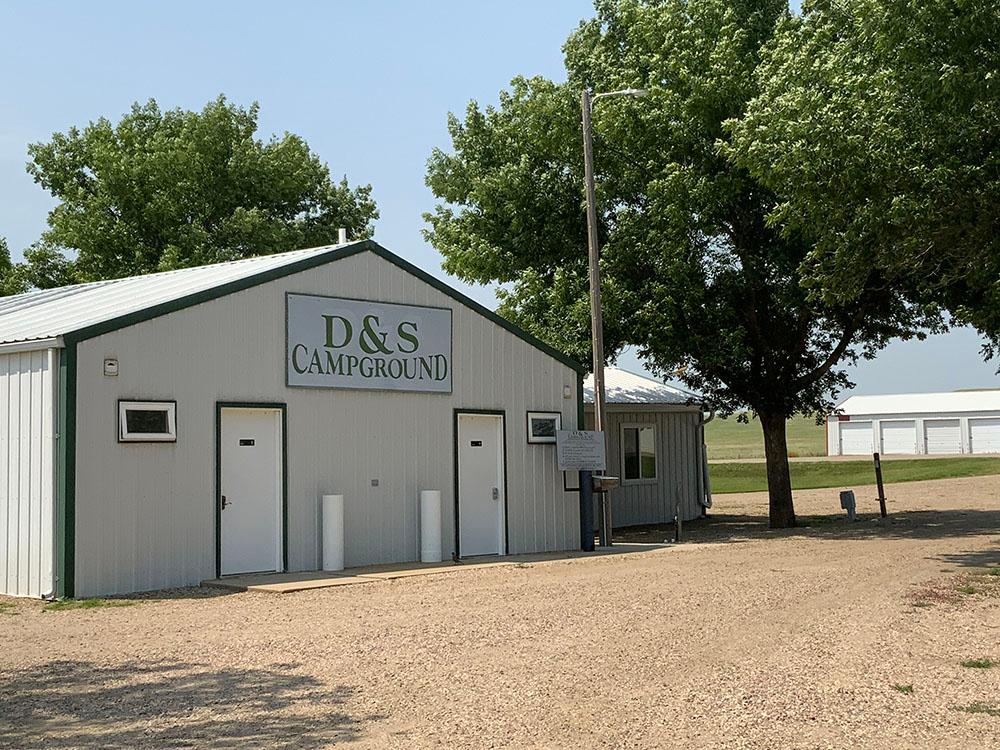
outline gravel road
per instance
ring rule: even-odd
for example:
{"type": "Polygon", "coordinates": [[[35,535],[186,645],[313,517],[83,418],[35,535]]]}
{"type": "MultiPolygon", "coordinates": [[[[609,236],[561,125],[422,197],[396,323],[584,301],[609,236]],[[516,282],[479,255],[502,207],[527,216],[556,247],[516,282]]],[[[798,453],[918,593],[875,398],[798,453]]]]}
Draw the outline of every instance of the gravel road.
{"type": "MultiPolygon", "coordinates": [[[[684,545],[644,554],[476,570],[284,595],[188,590],[161,592],[130,606],[45,612],[41,603],[0,599],[0,748],[328,748],[962,748],[1000,747],[1000,669],[963,668],[963,659],[1000,659],[1000,576],[985,575],[986,567],[1000,565],[1000,476],[902,484],[889,488],[892,523],[881,527],[869,518],[851,525],[838,518],[836,490],[800,491],[796,508],[812,526],[787,532],[766,531],[764,494],[718,496],[712,519],[687,525],[684,545]]],[[[858,492],[862,511],[874,510],[869,487],[858,492]]],[[[645,530],[637,538],[663,537],[663,530],[645,530]]]]}

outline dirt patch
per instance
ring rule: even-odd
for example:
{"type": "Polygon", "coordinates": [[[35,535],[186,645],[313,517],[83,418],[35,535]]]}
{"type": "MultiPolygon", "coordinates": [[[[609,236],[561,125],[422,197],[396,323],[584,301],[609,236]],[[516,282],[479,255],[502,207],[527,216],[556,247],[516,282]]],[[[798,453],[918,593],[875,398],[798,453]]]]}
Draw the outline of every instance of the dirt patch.
{"type": "Polygon", "coordinates": [[[140,606],[44,611],[42,603],[7,600],[0,626],[7,647],[0,665],[0,748],[140,747],[587,748],[972,748],[1000,746],[1000,669],[964,669],[962,661],[1000,659],[1000,577],[987,573],[1000,563],[1000,481],[992,477],[899,485],[889,490],[892,523],[841,520],[836,489],[796,493],[799,515],[824,519],[803,529],[767,531],[765,495],[720,496],[710,521],[685,525],[686,543],[654,553],[482,570],[286,595],[179,590],[144,596],[140,606]]]}

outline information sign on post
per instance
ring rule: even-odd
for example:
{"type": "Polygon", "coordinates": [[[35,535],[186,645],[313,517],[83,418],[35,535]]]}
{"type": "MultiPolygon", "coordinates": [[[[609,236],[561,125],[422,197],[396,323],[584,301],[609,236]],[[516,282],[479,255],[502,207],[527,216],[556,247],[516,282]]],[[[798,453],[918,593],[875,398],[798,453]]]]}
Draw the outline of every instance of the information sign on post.
{"type": "Polygon", "coordinates": [[[604,436],[602,432],[594,431],[570,430],[558,430],[556,434],[556,441],[558,466],[560,470],[606,471],[606,456],[604,436]]]}

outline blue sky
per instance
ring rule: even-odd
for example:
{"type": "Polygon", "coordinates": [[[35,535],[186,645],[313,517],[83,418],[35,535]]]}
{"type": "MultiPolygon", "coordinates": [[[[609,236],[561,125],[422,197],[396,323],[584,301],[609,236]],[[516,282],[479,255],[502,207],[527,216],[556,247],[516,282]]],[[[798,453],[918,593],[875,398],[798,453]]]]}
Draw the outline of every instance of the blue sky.
{"type": "MultiPolygon", "coordinates": [[[[449,0],[268,3],[250,2],[175,2],[8,3],[0,7],[0,26],[5,32],[0,58],[0,235],[5,235],[15,256],[41,234],[52,199],[25,174],[26,144],[104,115],[116,120],[134,101],[155,98],[162,107],[199,108],[220,93],[241,104],[260,101],[262,135],[288,130],[303,136],[337,176],[346,174],[352,183],[372,183],[381,214],[375,237],[390,249],[443,278],[438,254],[421,239],[422,213],[433,208],[433,198],[423,183],[424,165],[433,146],[447,147],[446,113],[462,111],[470,98],[488,104],[516,73],[562,78],[561,43],[579,20],[593,13],[589,0],[458,2],[449,0]]],[[[853,372],[860,393],[937,390],[998,385],[994,367],[979,358],[980,339],[972,330],[961,330],[923,342],[899,342],[853,372]]],[[[495,305],[491,288],[470,288],[451,278],[451,283],[486,304],[495,305]]],[[[634,355],[625,354],[619,362],[630,370],[642,367],[634,355]]]]}

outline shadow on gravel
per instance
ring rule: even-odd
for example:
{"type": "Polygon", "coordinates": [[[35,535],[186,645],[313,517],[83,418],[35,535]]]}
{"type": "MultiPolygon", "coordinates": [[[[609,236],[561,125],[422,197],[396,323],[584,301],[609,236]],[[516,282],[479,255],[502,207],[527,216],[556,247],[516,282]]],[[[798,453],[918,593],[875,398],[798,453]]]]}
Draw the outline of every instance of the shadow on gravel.
{"type": "Polygon", "coordinates": [[[120,596],[116,598],[159,601],[164,600],[208,599],[234,595],[243,592],[233,589],[227,589],[219,587],[199,586],[188,587],[138,592],[120,596]]]}
{"type": "MultiPolygon", "coordinates": [[[[797,529],[769,530],[767,516],[718,514],[685,523],[683,529],[683,541],[691,543],[705,542],[726,543],[772,539],[809,537],[851,540],[884,538],[891,539],[934,539],[957,538],[1000,533],[1000,510],[970,510],[891,512],[885,522],[881,522],[877,514],[862,514],[857,521],[849,522],[844,514],[800,516],[797,529]]],[[[615,530],[615,542],[661,542],[673,536],[673,527],[670,523],[619,529],[615,530]]],[[[1000,548],[979,552],[941,556],[942,561],[977,567],[1000,564],[1000,548]]]]}
{"type": "Polygon", "coordinates": [[[276,665],[270,669],[214,669],[201,665],[172,661],[127,663],[109,668],[82,661],[55,661],[41,667],[15,671],[0,668],[0,747],[28,750],[91,747],[122,749],[142,747],[227,748],[270,747],[319,748],[360,738],[365,723],[382,717],[353,718],[341,709],[354,691],[345,687],[328,687],[312,676],[295,673],[296,664],[276,665]]]}

